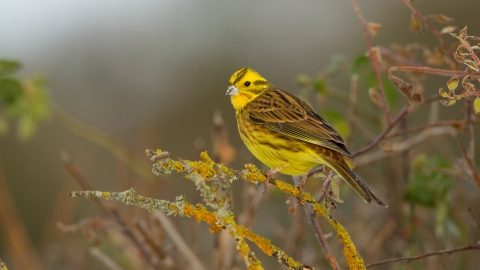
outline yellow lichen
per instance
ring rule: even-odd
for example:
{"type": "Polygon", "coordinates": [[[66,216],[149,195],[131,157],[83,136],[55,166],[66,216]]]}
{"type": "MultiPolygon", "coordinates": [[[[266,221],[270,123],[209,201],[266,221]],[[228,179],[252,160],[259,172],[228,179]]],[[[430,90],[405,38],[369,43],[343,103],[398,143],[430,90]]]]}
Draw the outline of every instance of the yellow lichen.
{"type": "Polygon", "coordinates": [[[197,173],[201,175],[206,181],[210,181],[216,174],[216,171],[214,167],[215,163],[211,160],[206,151],[200,154],[201,161],[185,161],[196,170],[195,171],[194,173],[197,173]]]}

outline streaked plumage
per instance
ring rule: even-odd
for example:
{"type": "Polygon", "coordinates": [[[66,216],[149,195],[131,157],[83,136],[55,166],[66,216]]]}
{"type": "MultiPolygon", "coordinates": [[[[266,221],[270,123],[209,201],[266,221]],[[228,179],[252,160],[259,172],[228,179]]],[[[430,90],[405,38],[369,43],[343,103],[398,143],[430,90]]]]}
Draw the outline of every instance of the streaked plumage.
{"type": "Polygon", "coordinates": [[[353,157],[347,148],[343,139],[336,131],[309,106],[299,98],[272,85],[264,78],[251,68],[246,67],[235,72],[230,78],[227,93],[230,97],[235,110],[239,132],[244,143],[256,158],[271,168],[280,168],[280,172],[289,175],[300,175],[308,173],[312,168],[320,164],[325,164],[338,174],[367,202],[373,201],[385,206],[351,170],[348,165],[353,157]]]}

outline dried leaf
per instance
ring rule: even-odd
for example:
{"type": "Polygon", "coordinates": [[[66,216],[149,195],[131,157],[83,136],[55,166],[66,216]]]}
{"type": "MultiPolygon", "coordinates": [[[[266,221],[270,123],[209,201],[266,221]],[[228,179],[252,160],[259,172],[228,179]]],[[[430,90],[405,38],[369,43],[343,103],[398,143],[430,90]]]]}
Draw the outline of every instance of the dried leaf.
{"type": "Polygon", "coordinates": [[[455,51],[454,56],[455,60],[459,63],[461,63],[466,59],[463,56],[462,49],[463,47],[462,46],[458,46],[457,50],[455,51]]]}
{"type": "Polygon", "coordinates": [[[454,19],[446,16],[442,14],[433,14],[429,16],[431,18],[440,23],[448,23],[454,21],[454,19]]]}
{"type": "Polygon", "coordinates": [[[456,89],[459,83],[459,79],[455,76],[456,77],[452,77],[447,83],[447,86],[450,91],[452,91],[456,89]]]}
{"type": "Polygon", "coordinates": [[[468,92],[476,91],[475,90],[475,86],[471,83],[467,82],[470,80],[471,80],[472,76],[470,75],[466,76],[462,79],[462,87],[468,92]]]}
{"type": "Polygon", "coordinates": [[[455,104],[456,102],[456,100],[454,99],[450,100],[440,100],[441,103],[445,106],[451,106],[455,104]]]}
{"type": "Polygon", "coordinates": [[[381,99],[378,93],[375,88],[370,88],[368,92],[371,99],[374,103],[380,107],[382,107],[381,99]]]}
{"type": "Polygon", "coordinates": [[[439,91],[440,96],[445,98],[449,96],[449,95],[446,91],[445,92],[443,88],[440,88],[439,91]]]}
{"type": "Polygon", "coordinates": [[[467,26],[465,26],[461,31],[460,29],[459,36],[461,38],[465,38],[467,35],[467,26]]]}
{"type": "Polygon", "coordinates": [[[368,31],[372,37],[377,35],[380,30],[382,27],[382,25],[378,23],[368,22],[367,23],[368,31]]]}
{"type": "Polygon", "coordinates": [[[473,60],[467,59],[462,62],[466,65],[471,69],[478,72],[479,70],[478,66],[477,66],[473,60]]]}
{"type": "Polygon", "coordinates": [[[465,39],[470,39],[478,41],[480,41],[480,37],[472,36],[466,36],[465,39]]]}
{"type": "Polygon", "coordinates": [[[440,30],[440,34],[444,34],[453,32],[454,31],[459,27],[456,26],[445,26],[444,28],[440,30]]]}
{"type": "Polygon", "coordinates": [[[387,154],[394,153],[393,147],[394,146],[390,143],[387,144],[382,147],[382,150],[387,154]]]}
{"type": "Polygon", "coordinates": [[[420,19],[416,16],[413,13],[411,17],[411,21],[410,26],[411,30],[418,34],[421,34],[421,28],[420,19]]]}
{"type": "Polygon", "coordinates": [[[475,114],[480,114],[480,97],[477,97],[474,101],[473,106],[475,114]]]}
{"type": "Polygon", "coordinates": [[[401,79],[395,76],[390,76],[390,78],[392,82],[395,86],[407,99],[412,105],[415,105],[423,100],[422,96],[419,94],[414,92],[413,85],[404,81],[401,79]]]}

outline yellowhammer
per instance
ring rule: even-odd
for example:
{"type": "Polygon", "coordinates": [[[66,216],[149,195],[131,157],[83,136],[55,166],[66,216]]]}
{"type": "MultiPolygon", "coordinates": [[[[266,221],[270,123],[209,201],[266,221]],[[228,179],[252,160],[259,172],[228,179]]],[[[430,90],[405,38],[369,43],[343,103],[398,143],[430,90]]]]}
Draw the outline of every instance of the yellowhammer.
{"type": "Polygon", "coordinates": [[[353,157],[345,145],[344,139],[309,106],[299,98],[274,86],[253,69],[246,67],[237,71],[230,77],[227,95],[231,95],[231,101],[235,110],[240,135],[243,141],[252,154],[267,166],[288,175],[304,175],[303,183],[310,169],[320,164],[324,164],[332,169],[346,181],[367,203],[373,201],[383,206],[387,206],[374,195],[366,185],[353,173],[348,164],[353,157]]]}

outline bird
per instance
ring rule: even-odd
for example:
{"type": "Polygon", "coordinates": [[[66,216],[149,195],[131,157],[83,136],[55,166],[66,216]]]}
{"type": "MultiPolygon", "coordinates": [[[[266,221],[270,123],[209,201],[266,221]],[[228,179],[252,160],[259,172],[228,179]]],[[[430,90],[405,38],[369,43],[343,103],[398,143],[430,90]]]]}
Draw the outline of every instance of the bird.
{"type": "Polygon", "coordinates": [[[347,148],[345,141],[335,129],[320,116],[305,102],[298,97],[273,85],[252,68],[245,67],[236,71],[230,77],[226,94],[231,97],[231,102],[235,111],[238,129],[241,139],[252,154],[259,160],[271,169],[271,173],[279,172],[288,175],[304,175],[301,184],[302,188],[309,171],[321,164],[328,167],[334,171],[353,188],[358,195],[367,203],[374,202],[382,206],[386,206],[359,178],[350,168],[353,164],[353,156],[347,148]]]}

